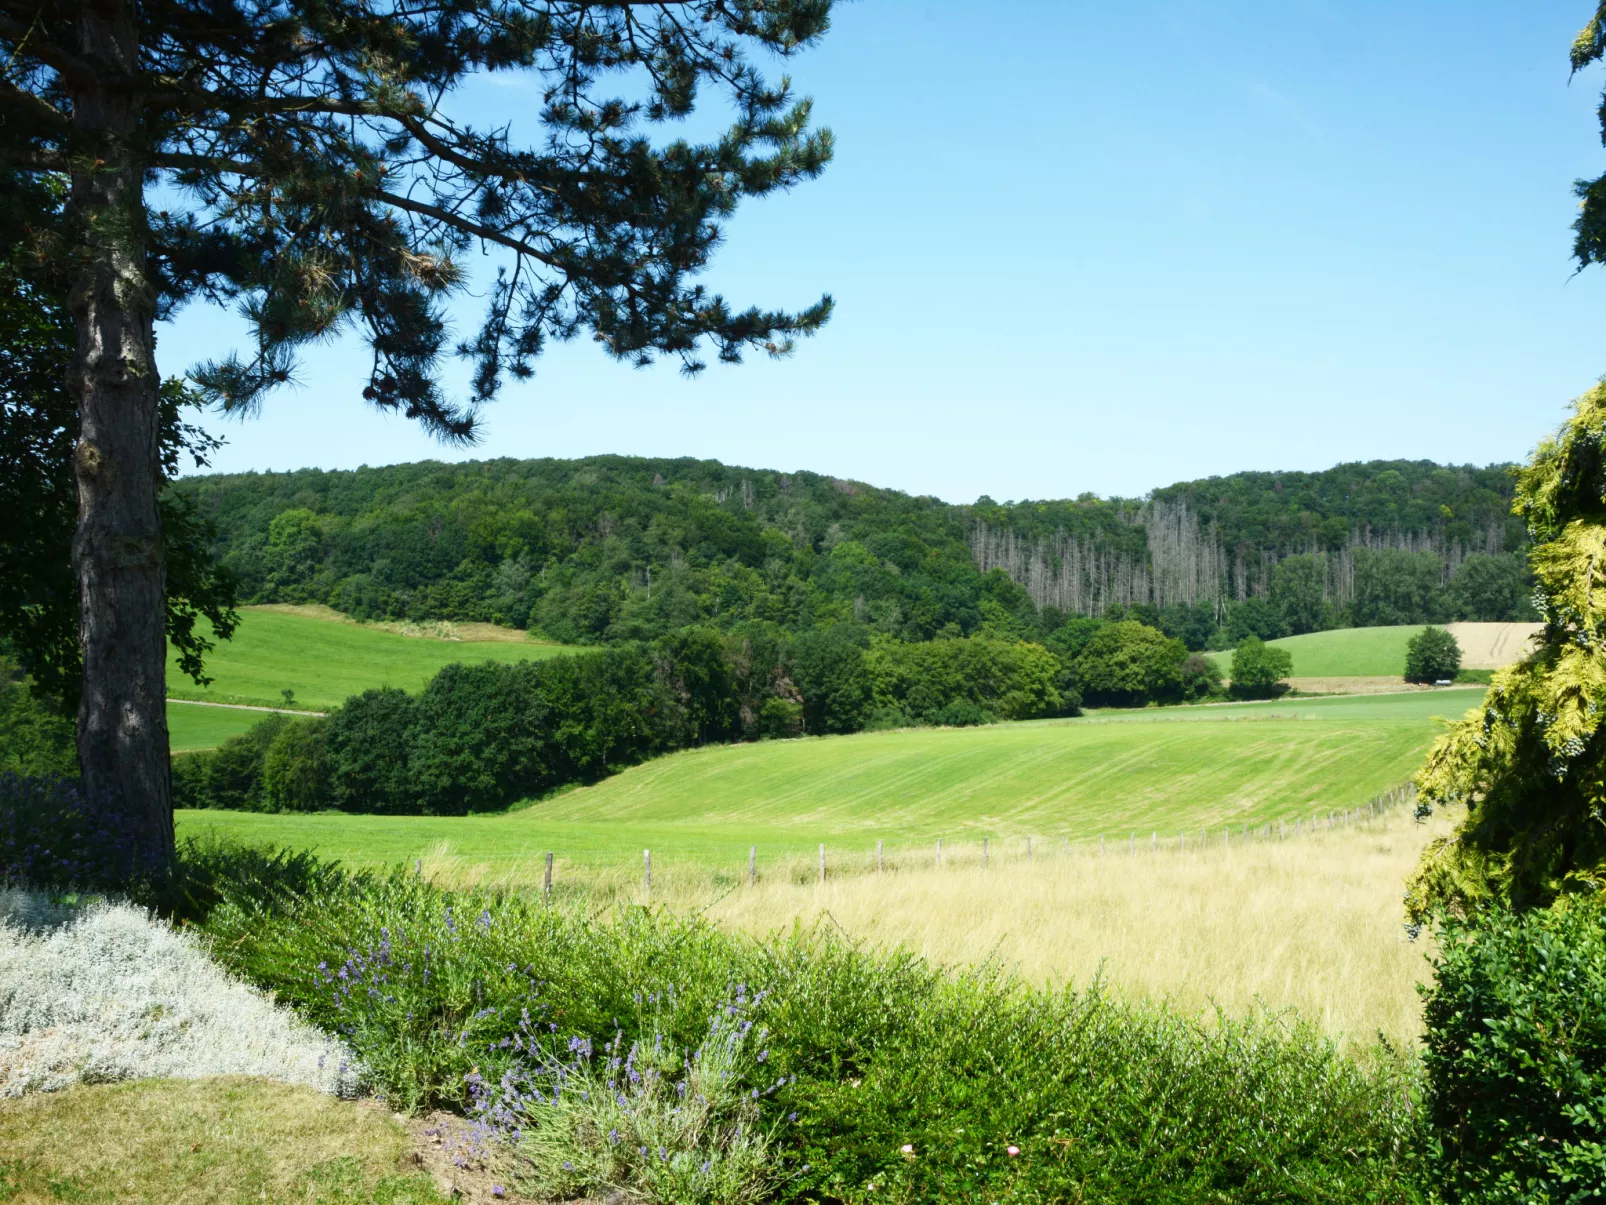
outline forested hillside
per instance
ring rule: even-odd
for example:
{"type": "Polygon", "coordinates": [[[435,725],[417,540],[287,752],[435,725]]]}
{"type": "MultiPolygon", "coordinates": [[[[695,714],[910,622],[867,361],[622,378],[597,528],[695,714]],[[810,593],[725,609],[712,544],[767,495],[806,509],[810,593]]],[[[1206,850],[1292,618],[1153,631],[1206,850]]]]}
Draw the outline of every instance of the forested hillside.
{"type": "Polygon", "coordinates": [[[1195,647],[1355,623],[1521,618],[1527,605],[1522,526],[1508,515],[1511,485],[1505,468],[1448,468],[1428,462],[1371,462],[1314,473],[1248,473],[1172,485],[1143,500],[1103,499],[957,505],[825,476],[730,467],[711,461],[597,457],[589,459],[420,463],[369,469],[192,477],[178,486],[216,526],[220,549],[251,602],[323,602],[358,617],[485,620],[527,627],[564,642],[603,643],[654,638],[696,623],[724,628],[764,620],[796,633],[847,621],[909,641],[978,632],[1043,639],[1071,617],[1128,614],[1161,627],[1195,647]]]}

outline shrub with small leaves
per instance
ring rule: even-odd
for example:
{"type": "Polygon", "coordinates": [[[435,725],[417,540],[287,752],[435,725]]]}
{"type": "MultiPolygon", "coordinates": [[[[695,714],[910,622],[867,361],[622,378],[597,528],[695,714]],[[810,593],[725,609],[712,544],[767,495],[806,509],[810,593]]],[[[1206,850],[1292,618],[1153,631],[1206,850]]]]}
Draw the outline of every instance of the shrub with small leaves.
{"type": "Polygon", "coordinates": [[[1438,1134],[1434,1178],[1449,1201],[1464,1205],[1579,1203],[1606,1199],[1606,906],[1591,900],[1520,915],[1492,907],[1473,920],[1449,920],[1441,925],[1434,986],[1424,991],[1429,1109],[1438,1134]]]}

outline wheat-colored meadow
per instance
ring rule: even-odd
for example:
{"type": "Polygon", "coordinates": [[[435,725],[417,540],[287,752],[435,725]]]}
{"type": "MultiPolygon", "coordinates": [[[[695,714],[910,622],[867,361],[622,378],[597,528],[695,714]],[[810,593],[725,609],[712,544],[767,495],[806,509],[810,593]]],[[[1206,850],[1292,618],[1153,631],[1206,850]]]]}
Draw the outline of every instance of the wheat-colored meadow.
{"type": "MultiPolygon", "coordinates": [[[[869,852],[832,857],[822,883],[815,858],[762,865],[755,884],[736,866],[722,874],[697,865],[656,864],[649,897],[639,863],[607,870],[556,865],[555,893],[697,912],[717,925],[758,935],[823,923],[871,946],[902,946],[946,966],[990,961],[1035,982],[1084,986],[1100,975],[1110,989],[1129,1000],[1166,1001],[1193,1014],[1221,1007],[1234,1016],[1259,1007],[1294,1011],[1342,1041],[1367,1044],[1380,1032],[1395,1043],[1414,1043],[1421,1025],[1417,984],[1428,979],[1429,940],[1407,938],[1401,904],[1403,882],[1427,840],[1445,830],[1444,820],[1416,823],[1403,806],[1374,821],[1277,840],[1216,833],[1205,848],[1116,844],[1060,848],[1039,843],[1028,863],[1022,841],[991,845],[984,867],[979,845],[950,846],[937,866],[935,849],[888,851],[882,872],[869,852]]],[[[539,886],[529,876],[511,879],[439,850],[422,864],[425,873],[443,884],[494,883],[514,889],[539,886]]]]}

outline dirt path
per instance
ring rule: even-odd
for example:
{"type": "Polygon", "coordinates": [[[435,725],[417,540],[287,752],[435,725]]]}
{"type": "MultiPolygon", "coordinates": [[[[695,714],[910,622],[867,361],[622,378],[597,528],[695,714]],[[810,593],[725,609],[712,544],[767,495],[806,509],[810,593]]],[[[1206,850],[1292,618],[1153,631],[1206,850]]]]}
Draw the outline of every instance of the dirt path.
{"type": "Polygon", "coordinates": [[[169,697],[166,701],[170,704],[177,704],[293,715],[312,716],[325,716],[325,712],[254,705],[230,704],[208,701],[181,699],[169,697]]]}

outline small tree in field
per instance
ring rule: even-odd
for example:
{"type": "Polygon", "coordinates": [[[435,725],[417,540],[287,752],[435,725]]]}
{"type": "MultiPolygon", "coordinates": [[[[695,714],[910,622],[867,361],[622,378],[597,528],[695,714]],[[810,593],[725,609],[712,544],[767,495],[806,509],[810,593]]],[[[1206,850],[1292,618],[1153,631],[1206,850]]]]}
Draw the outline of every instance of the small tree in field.
{"type": "Polygon", "coordinates": [[[795,313],[731,306],[696,282],[739,202],[816,176],[831,156],[829,132],[810,128],[810,105],[754,68],[754,53],[790,56],[827,31],[831,0],[609,0],[0,0],[0,167],[66,188],[60,213],[38,211],[22,234],[30,256],[60,275],[76,331],[65,373],[77,416],[74,566],[83,675],[77,742],[84,785],[147,857],[169,857],[173,841],[166,725],[164,624],[170,569],[161,516],[161,393],[154,353],[154,321],[194,298],[236,305],[252,327],[245,355],[225,354],[192,374],[208,399],[233,412],[250,412],[293,374],[298,349],[356,328],[372,352],[364,398],[451,441],[474,438],[476,405],[492,399],[505,376],[528,377],[549,340],[589,336],[608,354],[636,365],[667,354],[695,373],[706,347],[732,363],[752,348],[779,357],[828,318],[829,297],[795,313]],[[453,97],[472,75],[519,71],[529,80],[531,144],[516,145],[507,125],[474,128],[453,111],[453,97]],[[444,301],[468,284],[461,260],[473,251],[502,257],[479,326],[454,347],[444,301]],[[684,118],[710,92],[729,104],[728,127],[706,143],[652,136],[684,118]],[[473,365],[468,397],[454,402],[439,386],[441,359],[455,349],[473,365]]]}
{"type": "Polygon", "coordinates": [[[1455,637],[1443,628],[1428,626],[1411,638],[1407,646],[1404,680],[1414,683],[1432,683],[1438,681],[1453,681],[1460,670],[1462,654],[1455,637]]]}
{"type": "Polygon", "coordinates": [[[1292,657],[1288,650],[1268,645],[1256,637],[1249,637],[1239,644],[1233,654],[1231,674],[1231,689],[1233,694],[1242,698],[1268,698],[1280,693],[1284,680],[1292,673],[1292,657]]]}

